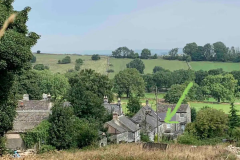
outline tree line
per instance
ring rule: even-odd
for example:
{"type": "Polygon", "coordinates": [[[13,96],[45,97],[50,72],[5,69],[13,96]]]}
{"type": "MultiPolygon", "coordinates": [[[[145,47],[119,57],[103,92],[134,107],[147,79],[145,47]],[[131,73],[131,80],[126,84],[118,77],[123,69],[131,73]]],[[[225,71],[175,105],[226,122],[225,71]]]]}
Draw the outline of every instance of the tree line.
{"type": "Polygon", "coordinates": [[[179,59],[177,60],[194,61],[218,61],[225,62],[229,61],[234,62],[240,62],[240,52],[239,48],[234,48],[233,46],[229,48],[224,43],[219,41],[219,42],[214,43],[212,44],[208,43],[203,46],[198,46],[195,42],[186,44],[186,45],[183,49],[183,55],[178,55],[178,48],[174,48],[171,50],[170,50],[168,55],[167,56],[163,56],[164,59],[170,60],[174,60],[179,59]]]}
{"type": "Polygon", "coordinates": [[[142,50],[141,54],[139,55],[138,53],[134,53],[134,51],[126,47],[120,47],[118,48],[114,51],[112,53],[112,57],[119,58],[129,58],[133,59],[137,58],[144,59],[157,59],[157,54],[154,54],[152,57],[152,54],[150,50],[146,48],[142,50]]]}

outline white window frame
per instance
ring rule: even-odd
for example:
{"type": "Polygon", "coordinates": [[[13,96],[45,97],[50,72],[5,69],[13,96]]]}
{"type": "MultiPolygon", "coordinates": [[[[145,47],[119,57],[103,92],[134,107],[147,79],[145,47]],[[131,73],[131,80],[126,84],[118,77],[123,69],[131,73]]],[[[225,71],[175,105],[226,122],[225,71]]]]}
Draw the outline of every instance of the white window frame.
{"type": "Polygon", "coordinates": [[[171,128],[171,124],[168,124],[167,122],[166,127],[168,129],[170,129],[171,128]]]}
{"type": "Polygon", "coordinates": [[[184,113],[180,113],[180,117],[184,117],[184,113]]]}

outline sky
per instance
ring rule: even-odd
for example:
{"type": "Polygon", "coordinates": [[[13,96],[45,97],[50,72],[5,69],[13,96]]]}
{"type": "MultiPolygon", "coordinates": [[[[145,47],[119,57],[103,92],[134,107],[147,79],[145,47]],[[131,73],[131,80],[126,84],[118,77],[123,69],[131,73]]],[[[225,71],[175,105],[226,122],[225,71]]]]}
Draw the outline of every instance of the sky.
{"type": "Polygon", "coordinates": [[[30,5],[32,9],[29,13],[29,20],[27,23],[29,31],[35,32],[41,36],[37,43],[32,49],[33,52],[40,50],[45,53],[76,53],[86,50],[114,50],[121,46],[125,46],[134,50],[146,48],[153,49],[163,49],[182,48],[188,43],[195,42],[199,45],[221,41],[229,47],[233,46],[240,47],[240,21],[237,19],[240,14],[240,4],[239,0],[67,0],[15,0],[13,5],[15,10],[19,11],[30,5]]]}

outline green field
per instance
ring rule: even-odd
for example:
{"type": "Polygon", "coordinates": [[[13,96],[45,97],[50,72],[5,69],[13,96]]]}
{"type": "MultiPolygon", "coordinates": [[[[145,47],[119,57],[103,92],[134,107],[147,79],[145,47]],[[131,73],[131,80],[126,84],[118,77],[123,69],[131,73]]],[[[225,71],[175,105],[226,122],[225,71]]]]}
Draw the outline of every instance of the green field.
{"type": "MultiPolygon", "coordinates": [[[[145,66],[144,74],[148,73],[152,73],[155,66],[160,66],[166,69],[168,69],[172,71],[180,69],[188,69],[186,62],[182,61],[175,60],[171,60],[155,59],[149,59],[147,60],[141,60],[144,62],[145,66]]],[[[113,66],[109,68],[114,70],[114,73],[110,73],[109,76],[111,78],[113,78],[115,74],[116,74],[120,71],[126,69],[126,64],[133,60],[131,59],[124,59],[110,58],[110,64],[114,65],[113,66]]]]}
{"type": "MultiPolygon", "coordinates": [[[[190,102],[190,106],[193,107],[195,107],[197,111],[201,109],[202,107],[207,106],[211,107],[215,109],[220,109],[224,111],[224,112],[228,114],[230,109],[230,104],[225,103],[219,104],[208,103],[204,103],[200,102],[201,103],[194,102],[190,102]]],[[[240,104],[235,104],[237,110],[240,110],[240,104]]]]}
{"type": "Polygon", "coordinates": [[[198,70],[202,70],[200,69],[207,71],[211,69],[223,68],[223,70],[229,72],[235,70],[240,70],[240,63],[223,62],[212,62],[203,61],[199,62],[190,62],[190,64],[193,70],[197,71],[198,70]]]}
{"type": "Polygon", "coordinates": [[[37,60],[33,65],[38,64],[43,64],[49,66],[51,71],[56,73],[57,72],[64,73],[68,70],[70,69],[74,69],[75,64],[75,60],[79,58],[80,58],[84,60],[83,66],[82,64],[81,69],[92,69],[102,74],[106,74],[107,62],[107,57],[103,56],[101,56],[101,59],[97,61],[95,61],[91,60],[91,56],[70,55],[69,55],[71,58],[71,63],[67,64],[57,64],[58,60],[60,60],[67,56],[68,55],[63,55],[45,54],[33,54],[36,56],[37,60]]]}

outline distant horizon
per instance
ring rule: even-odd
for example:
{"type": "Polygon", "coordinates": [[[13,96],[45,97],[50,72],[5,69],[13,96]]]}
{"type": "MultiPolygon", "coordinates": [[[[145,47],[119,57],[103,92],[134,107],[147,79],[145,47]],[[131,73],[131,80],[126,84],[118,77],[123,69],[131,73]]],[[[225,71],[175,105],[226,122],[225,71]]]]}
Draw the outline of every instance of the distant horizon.
{"type": "MultiPolygon", "coordinates": [[[[111,55],[113,50],[87,50],[75,51],[63,52],[59,51],[53,52],[47,52],[39,50],[41,51],[41,54],[76,54],[80,55],[81,54],[90,55],[94,54],[105,55],[111,55]]],[[[155,54],[160,55],[164,55],[168,54],[168,52],[172,49],[148,49],[150,50],[152,55],[155,54]]],[[[133,49],[134,52],[137,53],[141,54],[142,49],[133,49]]],[[[182,49],[184,48],[179,48],[178,53],[178,54],[182,54],[182,49]]],[[[32,53],[37,53],[37,51],[32,51],[32,53]]]]}

